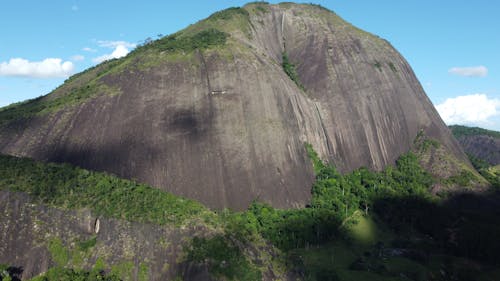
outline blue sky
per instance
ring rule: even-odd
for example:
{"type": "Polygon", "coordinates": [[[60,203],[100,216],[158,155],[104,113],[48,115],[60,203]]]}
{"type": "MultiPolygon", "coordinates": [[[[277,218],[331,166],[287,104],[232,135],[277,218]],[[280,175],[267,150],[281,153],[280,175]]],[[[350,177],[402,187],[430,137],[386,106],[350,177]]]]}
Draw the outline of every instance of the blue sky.
{"type": "MultiPolygon", "coordinates": [[[[69,74],[76,73],[107,58],[124,55],[138,43],[148,37],[156,38],[158,34],[170,34],[227,7],[244,5],[247,1],[220,0],[216,1],[196,0],[173,1],[55,0],[49,1],[27,0],[0,0],[0,106],[46,94],[62,83],[69,74]]],[[[412,66],[428,95],[437,107],[445,121],[500,130],[500,18],[500,1],[484,0],[469,1],[461,0],[414,0],[410,1],[384,0],[373,1],[363,0],[311,1],[325,6],[356,26],[385,38],[402,53],[412,66]]],[[[275,4],[280,1],[268,1],[275,4]]]]}

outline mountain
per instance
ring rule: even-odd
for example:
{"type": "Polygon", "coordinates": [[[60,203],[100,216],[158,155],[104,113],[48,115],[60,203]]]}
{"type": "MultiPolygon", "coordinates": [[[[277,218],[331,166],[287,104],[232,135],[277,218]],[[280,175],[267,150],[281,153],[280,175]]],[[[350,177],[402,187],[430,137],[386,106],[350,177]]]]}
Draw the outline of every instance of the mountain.
{"type": "Polygon", "coordinates": [[[499,165],[500,163],[500,132],[474,127],[458,126],[460,125],[454,125],[449,127],[453,134],[463,148],[466,153],[473,157],[483,161],[492,166],[499,165]]]}
{"type": "MultiPolygon", "coordinates": [[[[442,144],[442,155],[449,155],[464,167],[472,168],[467,158],[437,113],[405,59],[385,40],[356,28],[332,12],[318,6],[287,3],[269,5],[257,2],[219,12],[174,34],[141,46],[124,58],[105,62],[72,77],[49,95],[0,109],[0,153],[50,162],[63,162],[96,171],[103,171],[151,185],[165,191],[197,200],[212,208],[245,209],[255,198],[279,208],[306,206],[310,201],[314,174],[303,143],[310,143],[322,159],[334,165],[343,173],[362,167],[379,171],[394,163],[398,157],[411,149],[419,132],[442,144]]],[[[427,165],[431,167],[436,158],[430,157],[427,165]]]]}

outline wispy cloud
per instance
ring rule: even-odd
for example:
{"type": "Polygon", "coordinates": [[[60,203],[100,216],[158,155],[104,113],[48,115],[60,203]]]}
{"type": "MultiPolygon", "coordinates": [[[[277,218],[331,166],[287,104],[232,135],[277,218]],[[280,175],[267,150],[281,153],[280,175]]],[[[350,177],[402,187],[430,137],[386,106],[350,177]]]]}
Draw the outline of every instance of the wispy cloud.
{"type": "Polygon", "coordinates": [[[71,60],[74,61],[82,61],[86,58],[82,55],[75,55],[71,57],[71,60]]]}
{"type": "Polygon", "coordinates": [[[483,77],[487,76],[488,72],[488,69],[484,66],[474,66],[472,67],[456,67],[450,68],[448,72],[455,75],[469,77],[483,77]]]}
{"type": "Polygon", "coordinates": [[[120,58],[126,56],[129,52],[129,50],[124,46],[118,45],[114,50],[112,53],[103,55],[92,59],[94,63],[99,63],[108,60],[116,58],[120,58]]]}
{"type": "Polygon", "coordinates": [[[489,122],[489,119],[500,114],[500,99],[493,98],[489,98],[484,94],[473,94],[471,95],[458,96],[454,98],[448,98],[442,103],[436,106],[439,113],[447,125],[448,124],[481,125],[489,122]]]}
{"type": "Polygon", "coordinates": [[[119,58],[120,58],[125,56],[131,51],[128,49],[135,48],[137,44],[124,41],[97,41],[97,44],[101,47],[113,49],[111,53],[100,56],[92,59],[94,63],[99,63],[110,59],[119,58]]]}
{"type": "Polygon", "coordinates": [[[95,49],[93,49],[89,47],[85,47],[81,49],[86,52],[97,52],[97,50],[95,49]]]}
{"type": "Polygon", "coordinates": [[[96,42],[100,47],[115,48],[119,46],[122,46],[128,48],[135,48],[137,44],[125,41],[112,41],[104,40],[100,40],[96,42]]]}
{"type": "Polygon", "coordinates": [[[48,58],[41,61],[29,62],[31,61],[21,58],[13,58],[6,62],[0,62],[0,76],[12,76],[23,77],[40,78],[44,78],[67,77],[73,73],[74,67],[72,62],[68,61],[63,62],[61,58],[48,58]]]}

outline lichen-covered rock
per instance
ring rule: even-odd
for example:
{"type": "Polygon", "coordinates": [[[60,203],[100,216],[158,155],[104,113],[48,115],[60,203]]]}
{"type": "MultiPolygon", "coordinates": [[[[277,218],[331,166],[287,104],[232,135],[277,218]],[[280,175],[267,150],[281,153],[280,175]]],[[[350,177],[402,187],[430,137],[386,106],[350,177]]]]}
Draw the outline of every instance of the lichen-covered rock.
{"type": "Polygon", "coordinates": [[[0,152],[47,161],[67,162],[93,170],[104,171],[141,181],[176,194],[199,200],[211,207],[243,209],[255,198],[278,207],[304,206],[308,201],[314,176],[303,142],[311,143],[322,158],[334,163],[342,172],[365,166],[378,170],[394,162],[400,154],[409,150],[415,137],[420,129],[441,143],[460,160],[467,160],[429,100],[407,62],[387,41],[353,27],[331,12],[317,6],[290,4],[266,5],[257,3],[244,6],[245,12],[219,14],[193,25],[176,35],[181,38],[202,30],[217,28],[229,34],[224,45],[210,46],[206,48],[174,50],[171,43],[166,50],[154,49],[158,44],[146,45],[125,58],[103,64],[71,79],[48,96],[14,107],[12,117],[0,119],[0,152]],[[293,81],[282,68],[283,53],[296,68],[298,81],[293,81]],[[39,103],[51,104],[36,110],[39,103]]]}
{"type": "Polygon", "coordinates": [[[100,229],[97,234],[82,225],[82,221],[96,222],[88,210],[75,211],[60,209],[32,203],[29,196],[25,194],[0,190],[0,264],[6,264],[22,269],[21,279],[27,279],[44,272],[54,266],[63,266],[88,269],[93,267],[100,262],[104,265],[106,270],[116,271],[125,280],[171,280],[178,276],[197,276],[208,270],[198,267],[187,267],[182,262],[182,246],[187,238],[208,231],[196,226],[181,228],[135,223],[113,219],[101,218],[100,229]],[[142,279],[138,276],[142,274],[148,278],[142,279]]]}

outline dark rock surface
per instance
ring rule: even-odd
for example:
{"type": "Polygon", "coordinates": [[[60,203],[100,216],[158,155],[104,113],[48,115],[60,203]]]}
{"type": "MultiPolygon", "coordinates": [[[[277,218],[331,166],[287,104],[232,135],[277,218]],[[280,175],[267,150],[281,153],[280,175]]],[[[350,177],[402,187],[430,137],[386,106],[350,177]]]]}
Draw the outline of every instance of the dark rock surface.
{"type": "MultiPolygon", "coordinates": [[[[449,132],[428,98],[407,62],[387,41],[353,27],[334,14],[316,6],[288,4],[268,5],[263,12],[250,5],[245,7],[249,12],[248,31],[227,30],[223,22],[217,27],[231,33],[225,47],[205,50],[170,58],[166,53],[160,53],[151,61],[146,55],[132,54],[120,65],[97,79],[100,83],[117,90],[112,94],[99,93],[84,101],[47,114],[38,114],[33,118],[16,120],[0,125],[0,152],[20,156],[26,156],[45,161],[68,162],[88,169],[110,172],[122,177],[135,179],[174,193],[199,200],[211,207],[243,209],[256,198],[278,207],[304,206],[308,201],[314,176],[303,142],[311,143],[323,159],[332,162],[343,172],[364,166],[379,170],[394,162],[399,155],[409,150],[416,135],[422,129],[429,136],[438,140],[457,158],[467,162],[467,158],[449,132]],[[284,51],[296,66],[304,91],[289,78],[280,66],[284,51]]],[[[71,89],[85,86],[91,75],[98,76],[99,68],[67,83],[44,98],[48,100],[69,94],[71,89]]]]}

